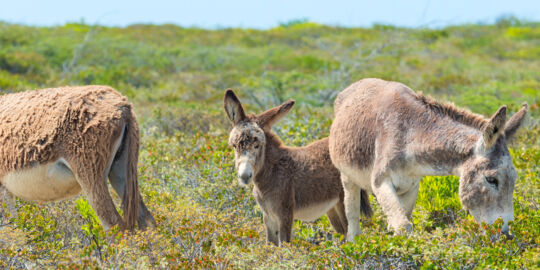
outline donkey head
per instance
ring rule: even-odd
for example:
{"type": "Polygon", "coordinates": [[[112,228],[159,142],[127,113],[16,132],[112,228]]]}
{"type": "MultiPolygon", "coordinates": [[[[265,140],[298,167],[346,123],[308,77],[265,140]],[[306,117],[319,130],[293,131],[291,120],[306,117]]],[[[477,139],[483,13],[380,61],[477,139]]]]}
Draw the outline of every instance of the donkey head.
{"type": "Polygon", "coordinates": [[[468,210],[478,222],[485,222],[490,224],[500,217],[504,220],[503,231],[507,235],[509,230],[508,222],[513,220],[513,205],[512,198],[515,180],[517,175],[510,156],[507,146],[507,140],[513,136],[519,128],[527,112],[527,107],[525,103],[521,110],[516,113],[506,122],[506,106],[502,106],[489,120],[482,130],[483,134],[477,142],[472,157],[465,162],[461,168],[459,192],[461,202],[464,208],[468,210]]]}
{"type": "Polygon", "coordinates": [[[242,185],[248,185],[261,169],[265,163],[266,145],[267,142],[265,133],[271,130],[273,124],[283,117],[294,105],[294,101],[290,100],[279,106],[268,110],[258,115],[246,115],[241,103],[233,91],[230,89],[226,91],[224,99],[224,108],[230,121],[234,124],[229,137],[229,145],[234,148],[235,156],[235,167],[237,171],[239,183],[242,185]]]}

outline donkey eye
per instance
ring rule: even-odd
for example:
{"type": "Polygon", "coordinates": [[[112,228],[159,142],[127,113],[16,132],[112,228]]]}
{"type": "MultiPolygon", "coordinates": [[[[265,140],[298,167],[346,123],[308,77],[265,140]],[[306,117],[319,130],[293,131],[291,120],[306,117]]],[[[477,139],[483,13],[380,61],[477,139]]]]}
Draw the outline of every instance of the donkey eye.
{"type": "Polygon", "coordinates": [[[256,149],[260,148],[259,147],[259,144],[257,144],[253,147],[256,149]]]}
{"type": "Polygon", "coordinates": [[[498,182],[497,178],[493,177],[485,177],[485,179],[489,184],[494,185],[497,189],[498,187],[498,182]]]}

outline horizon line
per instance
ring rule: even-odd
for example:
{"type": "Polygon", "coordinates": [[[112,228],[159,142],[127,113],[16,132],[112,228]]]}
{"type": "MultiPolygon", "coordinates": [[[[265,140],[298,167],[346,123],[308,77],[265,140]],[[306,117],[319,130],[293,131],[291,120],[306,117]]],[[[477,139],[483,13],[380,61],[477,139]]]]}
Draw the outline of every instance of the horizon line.
{"type": "Polygon", "coordinates": [[[93,27],[122,28],[127,28],[135,26],[163,26],[170,25],[186,29],[196,29],[212,31],[231,29],[256,30],[261,31],[271,30],[282,27],[286,28],[304,24],[312,24],[315,26],[329,27],[347,29],[367,29],[374,28],[378,26],[383,26],[401,29],[442,29],[446,28],[472,25],[481,26],[494,26],[506,20],[510,25],[514,24],[519,25],[531,25],[539,24],[540,21],[532,20],[525,18],[520,18],[510,14],[503,14],[489,20],[489,22],[482,20],[475,22],[471,22],[453,23],[441,21],[434,21],[425,23],[415,26],[407,26],[383,22],[374,22],[369,25],[344,25],[318,22],[304,18],[293,19],[283,22],[277,22],[275,26],[265,27],[227,26],[219,25],[208,27],[193,25],[187,26],[172,22],[162,22],[158,23],[148,22],[136,22],[123,25],[121,24],[109,24],[96,22],[94,23],[88,23],[83,17],[78,21],[71,21],[67,20],[63,23],[45,24],[36,24],[20,22],[12,22],[0,19],[0,23],[30,27],[50,28],[66,26],[66,25],[75,24],[93,27]]]}

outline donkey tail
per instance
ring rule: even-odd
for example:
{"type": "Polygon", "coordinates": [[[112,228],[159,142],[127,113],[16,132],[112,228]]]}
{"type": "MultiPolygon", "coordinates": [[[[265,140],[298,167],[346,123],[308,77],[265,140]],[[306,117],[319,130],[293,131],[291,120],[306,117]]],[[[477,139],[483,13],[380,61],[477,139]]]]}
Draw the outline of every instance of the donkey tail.
{"type": "Polygon", "coordinates": [[[139,213],[139,205],[141,200],[138,188],[138,181],[137,168],[139,149],[139,129],[135,115],[131,106],[126,106],[124,112],[126,121],[126,125],[124,147],[124,151],[127,151],[127,161],[126,172],[125,191],[122,200],[122,207],[124,214],[124,218],[126,225],[126,229],[133,230],[137,221],[139,213]]]}
{"type": "Polygon", "coordinates": [[[369,218],[373,215],[373,211],[371,207],[368,194],[366,190],[362,189],[361,190],[361,212],[363,215],[369,218]]]}

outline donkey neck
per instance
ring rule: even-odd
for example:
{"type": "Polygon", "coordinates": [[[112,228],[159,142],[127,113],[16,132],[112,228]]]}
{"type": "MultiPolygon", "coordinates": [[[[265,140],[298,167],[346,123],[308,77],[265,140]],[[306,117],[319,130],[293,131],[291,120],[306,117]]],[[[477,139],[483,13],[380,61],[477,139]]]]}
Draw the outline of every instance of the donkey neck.
{"type": "Polygon", "coordinates": [[[458,175],[457,171],[461,164],[473,156],[474,150],[476,143],[483,133],[477,128],[461,123],[440,115],[432,115],[425,121],[420,121],[409,135],[409,144],[407,148],[408,156],[412,156],[420,164],[427,165],[432,168],[435,175],[458,175]]]}
{"type": "Polygon", "coordinates": [[[255,176],[254,183],[260,188],[269,185],[274,185],[276,181],[280,181],[278,174],[289,175],[294,174],[295,162],[293,149],[284,145],[277,135],[272,131],[265,131],[266,141],[264,162],[261,168],[255,176]]]}

